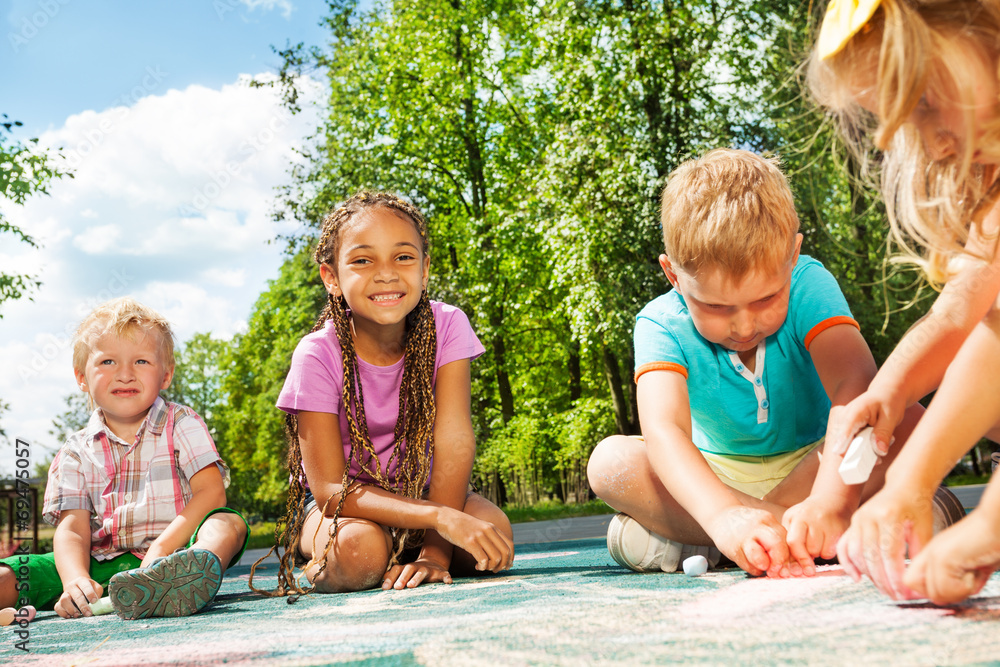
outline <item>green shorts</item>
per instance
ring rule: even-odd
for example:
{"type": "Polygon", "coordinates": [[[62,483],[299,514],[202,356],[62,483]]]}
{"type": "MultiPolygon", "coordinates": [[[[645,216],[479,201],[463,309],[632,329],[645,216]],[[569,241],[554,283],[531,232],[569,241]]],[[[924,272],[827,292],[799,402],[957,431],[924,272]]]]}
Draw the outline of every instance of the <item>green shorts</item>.
{"type": "MultiPolygon", "coordinates": [[[[22,554],[0,559],[0,565],[6,565],[12,569],[16,578],[15,585],[19,592],[16,607],[19,608],[29,604],[39,609],[51,610],[63,591],[63,586],[56,567],[54,552],[45,554],[22,554]]],[[[125,553],[111,559],[102,561],[90,557],[89,577],[106,589],[111,578],[117,573],[140,567],[141,559],[131,553],[125,553]]],[[[188,542],[188,547],[193,546],[201,527],[210,516],[217,513],[234,513],[246,522],[245,518],[239,511],[229,508],[218,508],[206,515],[188,542]]],[[[247,523],[247,534],[242,547],[230,562],[226,569],[236,564],[241,558],[247,547],[249,535],[249,527],[247,523]]]]}

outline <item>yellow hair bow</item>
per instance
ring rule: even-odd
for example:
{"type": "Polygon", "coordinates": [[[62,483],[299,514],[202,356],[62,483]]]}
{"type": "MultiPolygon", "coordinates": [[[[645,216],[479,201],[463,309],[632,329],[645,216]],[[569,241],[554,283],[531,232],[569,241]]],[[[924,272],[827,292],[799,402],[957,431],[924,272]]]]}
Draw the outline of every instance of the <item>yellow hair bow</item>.
{"type": "Polygon", "coordinates": [[[856,34],[865,26],[880,4],[880,0],[831,0],[824,18],[817,43],[817,53],[821,59],[826,59],[840,52],[852,37],[856,34]]]}

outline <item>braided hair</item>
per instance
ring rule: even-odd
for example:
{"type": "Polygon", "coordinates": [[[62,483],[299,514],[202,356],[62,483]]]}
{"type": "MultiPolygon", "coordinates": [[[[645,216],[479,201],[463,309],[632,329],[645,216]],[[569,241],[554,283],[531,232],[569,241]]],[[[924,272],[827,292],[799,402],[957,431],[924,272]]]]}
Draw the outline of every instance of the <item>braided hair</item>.
{"type": "MultiPolygon", "coordinates": [[[[398,415],[394,430],[393,449],[384,471],[369,434],[364,406],[363,391],[352,333],[351,314],[344,295],[330,296],[312,331],[317,331],[332,321],[342,351],[343,365],[342,407],[348,422],[349,448],[340,493],[326,545],[321,555],[315,554],[305,568],[318,564],[317,576],[326,568],[327,557],[338,531],[339,520],[347,494],[370,482],[357,482],[360,475],[365,474],[378,487],[409,498],[421,498],[429,478],[433,448],[433,430],[436,413],[433,384],[436,349],[436,332],[433,314],[425,289],[417,306],[407,315],[404,345],[404,365],[399,397],[398,415]],[[387,475],[394,461],[396,465],[394,480],[387,475]]],[[[285,428],[289,446],[287,458],[291,479],[285,517],[278,522],[275,531],[276,543],[285,547],[280,562],[277,588],[273,591],[261,591],[253,586],[254,570],[267,556],[258,560],[251,569],[250,589],[269,596],[310,593],[316,587],[302,588],[293,573],[306,515],[305,504],[306,493],[296,415],[287,414],[285,428]]],[[[424,257],[428,251],[428,239],[425,219],[416,207],[395,195],[389,193],[361,191],[325,217],[314,258],[318,264],[336,267],[343,229],[363,212],[382,209],[412,221],[421,239],[424,257]]],[[[389,527],[393,539],[389,567],[397,563],[403,550],[421,545],[424,532],[389,527]]],[[[322,509],[324,515],[334,498],[330,498],[322,509]]]]}

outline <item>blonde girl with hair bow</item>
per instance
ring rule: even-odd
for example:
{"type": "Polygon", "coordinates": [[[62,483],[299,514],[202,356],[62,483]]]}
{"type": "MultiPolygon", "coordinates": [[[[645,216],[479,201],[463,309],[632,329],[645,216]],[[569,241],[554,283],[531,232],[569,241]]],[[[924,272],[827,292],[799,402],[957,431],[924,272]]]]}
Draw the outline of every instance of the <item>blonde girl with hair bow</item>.
{"type": "Polygon", "coordinates": [[[922,266],[931,283],[944,286],[929,312],[901,340],[865,393],[831,415],[832,450],[843,451],[852,435],[864,425],[873,425],[877,449],[887,451],[906,408],[936,389],[934,400],[887,473],[884,489],[859,509],[838,545],[839,561],[855,580],[866,573],[878,588],[895,599],[926,597],[937,603],[954,603],[978,592],[1000,564],[1000,479],[993,479],[976,510],[931,540],[931,498],[948,471],[984,435],[995,439],[1000,432],[1000,259],[996,250],[1000,221],[998,166],[1000,159],[1000,99],[997,75],[1000,62],[1000,0],[835,0],[829,5],[809,67],[810,86],[817,100],[843,123],[845,137],[861,160],[878,153],[881,187],[895,240],[922,266]],[[906,554],[914,558],[907,569],[906,554]]]}

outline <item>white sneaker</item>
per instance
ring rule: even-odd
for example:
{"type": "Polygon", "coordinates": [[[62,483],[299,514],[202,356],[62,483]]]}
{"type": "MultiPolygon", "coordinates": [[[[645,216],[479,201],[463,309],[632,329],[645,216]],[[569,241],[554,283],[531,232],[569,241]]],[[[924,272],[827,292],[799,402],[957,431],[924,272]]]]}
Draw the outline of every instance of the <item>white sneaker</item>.
{"type": "Polygon", "coordinates": [[[638,572],[675,572],[683,561],[690,556],[701,555],[707,559],[710,568],[716,567],[722,555],[716,547],[687,545],[667,539],[648,530],[633,518],[620,512],[613,517],[609,525],[607,539],[608,549],[613,559],[621,565],[638,572]]]}

